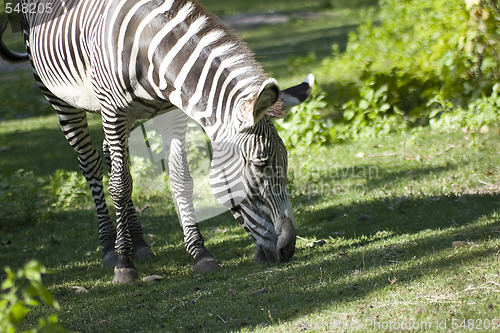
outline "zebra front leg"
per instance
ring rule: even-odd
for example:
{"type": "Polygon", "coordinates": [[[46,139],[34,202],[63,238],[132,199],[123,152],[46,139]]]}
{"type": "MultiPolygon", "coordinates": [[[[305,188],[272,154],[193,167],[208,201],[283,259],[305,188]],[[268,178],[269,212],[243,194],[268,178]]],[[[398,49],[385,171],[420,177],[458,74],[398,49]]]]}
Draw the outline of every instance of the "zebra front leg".
{"type": "Polygon", "coordinates": [[[132,250],[132,241],[129,227],[131,197],[133,185],[128,162],[128,148],[127,150],[129,130],[128,121],[126,117],[110,116],[103,110],[103,126],[105,133],[106,140],[109,144],[109,154],[111,163],[109,185],[109,192],[115,207],[117,223],[117,231],[115,249],[117,256],[117,264],[115,268],[113,282],[122,283],[129,283],[138,278],[138,272],[131,260],[132,250]]]}
{"type": "Polygon", "coordinates": [[[89,131],[85,112],[64,105],[62,101],[55,101],[55,97],[47,96],[56,110],[61,128],[67,140],[77,154],[80,168],[90,187],[96,208],[99,222],[99,238],[104,250],[103,261],[103,265],[109,267],[114,267],[117,262],[117,258],[114,248],[116,237],[116,231],[111,221],[106,203],[103,187],[103,171],[102,160],[92,143],[89,131]]]}
{"type": "MultiPolygon", "coordinates": [[[[140,261],[145,261],[153,259],[155,256],[150,247],[143,239],[142,227],[137,217],[134,204],[133,204],[132,199],[129,204],[128,218],[128,222],[130,234],[132,241],[133,250],[132,251],[132,259],[140,261]]],[[[109,148],[109,144],[106,139],[103,142],[103,151],[106,163],[108,170],[111,170],[111,161],[109,148]]],[[[114,251],[114,243],[112,251],[116,255],[114,251]]]]}
{"type": "Polygon", "coordinates": [[[175,200],[180,220],[182,225],[186,250],[195,260],[193,271],[196,273],[202,273],[214,271],[219,269],[220,265],[206,249],[204,245],[204,240],[196,222],[196,218],[193,203],[193,180],[190,174],[186,155],[185,142],[188,116],[178,109],[177,111],[172,111],[155,119],[155,124],[161,133],[163,142],[167,153],[171,189],[175,200]]]}
{"type": "MultiPolygon", "coordinates": [[[[178,212],[182,225],[186,250],[195,260],[193,271],[198,274],[209,272],[219,269],[220,265],[206,249],[204,245],[204,240],[196,222],[195,212],[192,199],[193,197],[193,181],[189,171],[185,151],[180,154],[170,155],[169,164],[170,181],[173,194],[177,204],[178,212]]],[[[176,149],[178,144],[178,140],[172,140],[171,149],[176,149]]]]}

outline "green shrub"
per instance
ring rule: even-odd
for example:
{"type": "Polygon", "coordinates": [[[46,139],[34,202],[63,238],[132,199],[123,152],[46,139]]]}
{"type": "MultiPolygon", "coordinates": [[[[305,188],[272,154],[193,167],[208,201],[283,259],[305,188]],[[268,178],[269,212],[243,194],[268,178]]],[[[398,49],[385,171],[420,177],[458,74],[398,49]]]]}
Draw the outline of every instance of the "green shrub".
{"type": "Polygon", "coordinates": [[[72,208],[93,205],[92,197],[89,186],[81,172],[73,171],[57,170],[52,177],[51,185],[53,200],[53,207],[72,208]]]}
{"type": "Polygon", "coordinates": [[[465,129],[474,132],[478,130],[488,130],[488,125],[495,123],[500,119],[500,83],[496,83],[493,87],[489,96],[484,96],[472,102],[465,108],[459,108],[455,109],[451,108],[451,105],[437,99],[430,102],[431,103],[439,103],[441,107],[435,109],[430,113],[429,118],[430,126],[434,128],[465,129]]]}
{"type": "Polygon", "coordinates": [[[314,144],[319,145],[331,142],[335,135],[332,120],[323,120],[319,111],[326,107],[326,103],[323,95],[313,95],[311,99],[292,109],[285,118],[276,121],[277,128],[284,142],[289,149],[296,149],[300,147],[306,148],[314,144]]]}
{"type": "MultiPolygon", "coordinates": [[[[42,285],[42,274],[47,272],[45,268],[36,261],[30,261],[24,267],[15,273],[8,267],[5,268],[6,278],[2,280],[1,286],[0,303],[0,332],[8,333],[12,333],[16,332],[31,308],[40,306],[42,303],[59,311],[59,305],[52,294],[42,285]]],[[[38,327],[26,332],[67,332],[67,330],[58,324],[58,318],[55,314],[47,317],[43,317],[39,319],[38,327]]]]}
{"type": "Polygon", "coordinates": [[[428,124],[431,117],[456,109],[467,110],[480,99],[490,97],[500,74],[500,12],[495,1],[462,0],[424,0],[416,1],[380,0],[380,22],[371,22],[360,27],[356,33],[350,36],[346,52],[341,55],[335,47],[333,56],[325,59],[318,70],[319,80],[323,89],[328,92],[328,102],[338,113],[337,131],[343,133],[336,138],[343,139],[375,136],[379,134],[428,124]]]}

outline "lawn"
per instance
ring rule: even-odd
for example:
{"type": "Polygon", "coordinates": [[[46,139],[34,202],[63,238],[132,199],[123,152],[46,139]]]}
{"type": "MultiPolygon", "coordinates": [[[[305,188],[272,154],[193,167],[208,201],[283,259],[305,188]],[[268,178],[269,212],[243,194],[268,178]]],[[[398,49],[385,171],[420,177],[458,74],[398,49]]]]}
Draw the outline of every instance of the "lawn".
{"type": "MultiPolygon", "coordinates": [[[[90,194],[78,170],[76,158],[58,128],[57,120],[32,84],[28,71],[0,72],[0,217],[0,265],[17,269],[30,259],[36,259],[52,271],[44,277],[44,283],[60,303],[59,320],[68,329],[81,332],[211,332],[232,331],[255,332],[338,331],[470,331],[474,328],[491,332],[493,323],[500,323],[500,223],[500,199],[498,195],[500,179],[500,133],[493,125],[476,133],[468,131],[440,132],[426,128],[370,140],[319,147],[300,147],[290,152],[290,187],[298,228],[297,251],[290,263],[263,267],[253,261],[254,244],[228,213],[199,224],[208,248],[222,263],[220,271],[207,275],[192,274],[192,260],[184,249],[181,230],[169,195],[156,188],[149,190],[147,177],[135,175],[144,187],[136,186],[134,198],[139,208],[150,206],[139,214],[146,237],[157,257],[153,262],[137,264],[141,277],[156,274],[164,278],[154,283],[137,282],[129,285],[111,284],[112,269],[102,267],[95,212],[90,194]]],[[[320,60],[324,45],[346,41],[346,32],[355,27],[370,10],[355,10],[361,2],[312,1],[305,5],[299,1],[249,2],[214,1],[202,2],[221,16],[276,12],[295,16],[287,22],[240,31],[269,73],[286,82],[305,76],[320,60]],[[313,56],[299,45],[309,39],[316,48],[313,56]],[[301,19],[297,13],[313,13],[301,19]],[[295,34],[300,42],[292,42],[295,34]]],[[[27,329],[37,323],[39,317],[55,312],[48,307],[36,307],[29,313],[23,328],[27,329]]],[[[90,117],[90,126],[96,143],[102,139],[99,117],[90,117]]]]}
{"type": "MultiPolygon", "coordinates": [[[[290,331],[338,322],[353,325],[367,322],[417,324],[467,319],[489,320],[498,319],[499,293],[499,199],[496,193],[500,176],[499,159],[500,138],[497,132],[476,135],[474,143],[469,133],[434,133],[424,130],[409,136],[397,135],[372,142],[352,143],[291,154],[291,185],[299,236],[296,255],[290,263],[270,267],[257,265],[253,260],[253,244],[229,215],[223,215],[201,224],[209,248],[223,264],[219,272],[205,276],[191,274],[191,258],[184,251],[181,231],[170,202],[157,197],[144,200],[136,198],[139,207],[152,205],[140,215],[148,239],[158,257],[154,262],[137,266],[142,276],[157,274],[163,276],[163,281],[151,284],[140,282],[125,286],[110,283],[112,270],[101,267],[95,217],[90,197],[83,195],[66,208],[48,206],[53,190],[44,188],[51,180],[26,175],[39,182],[37,211],[18,224],[3,226],[1,261],[15,267],[34,257],[54,271],[43,280],[61,303],[60,320],[69,329],[85,332],[116,331],[152,332],[175,331],[290,331]]],[[[30,321],[52,310],[41,308],[29,314],[30,321]]],[[[84,191],[84,182],[75,182],[69,188],[75,191],[84,191]]],[[[26,121],[10,121],[14,132],[26,121]]],[[[53,118],[38,118],[37,124],[49,124],[53,118]]],[[[19,202],[21,208],[31,203],[19,202]]]]}

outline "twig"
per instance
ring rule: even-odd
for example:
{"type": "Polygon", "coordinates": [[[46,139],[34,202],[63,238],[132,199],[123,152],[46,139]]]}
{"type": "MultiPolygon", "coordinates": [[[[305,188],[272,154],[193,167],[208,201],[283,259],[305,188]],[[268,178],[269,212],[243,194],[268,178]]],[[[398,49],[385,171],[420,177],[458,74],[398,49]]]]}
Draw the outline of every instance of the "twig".
{"type": "Polygon", "coordinates": [[[473,287],[469,285],[469,286],[460,292],[458,294],[463,293],[471,291],[481,290],[485,289],[491,292],[493,292],[500,293],[500,290],[495,289],[492,287],[488,287],[489,284],[492,284],[498,287],[500,287],[500,285],[497,283],[492,281],[488,281],[484,283],[477,287],[473,287]]]}
{"type": "Polygon", "coordinates": [[[449,151],[450,150],[455,148],[455,145],[451,145],[444,150],[445,151],[440,152],[433,156],[435,157],[439,156],[449,151]]]}
{"type": "MultiPolygon", "coordinates": [[[[448,303],[446,304],[455,303],[455,304],[462,302],[457,299],[460,295],[468,292],[472,292],[480,290],[486,290],[490,292],[500,293],[500,290],[494,287],[500,287],[499,283],[492,281],[488,281],[474,288],[472,285],[467,286],[464,290],[454,293],[450,295],[426,295],[418,296],[410,300],[406,301],[398,301],[389,303],[385,303],[372,307],[372,309],[378,309],[390,306],[399,306],[418,305],[420,300],[426,301],[432,304],[438,303],[439,304],[448,303]]],[[[389,280],[391,282],[390,277],[389,280]]]]}
{"type": "Polygon", "coordinates": [[[270,273],[278,271],[280,271],[284,270],[277,267],[270,267],[264,271],[260,271],[252,273],[249,274],[245,276],[245,278],[251,276],[263,274],[270,273]]]}
{"type": "Polygon", "coordinates": [[[496,186],[496,184],[492,184],[481,180],[479,179],[478,178],[478,182],[484,185],[492,187],[496,186]]]}
{"type": "Polygon", "coordinates": [[[146,204],[143,208],[138,208],[136,207],[135,209],[137,213],[141,214],[143,212],[147,209],[151,207],[151,205],[150,204],[146,204]]]}
{"type": "Polygon", "coordinates": [[[403,155],[407,155],[403,153],[399,153],[393,152],[395,153],[390,153],[374,154],[367,155],[370,157],[383,157],[392,156],[403,155]]]}
{"type": "Polygon", "coordinates": [[[216,315],[225,325],[227,323],[226,320],[223,319],[220,315],[216,314],[216,315]]]}
{"type": "MultiPolygon", "coordinates": [[[[407,157],[409,159],[416,159],[417,157],[409,155],[402,153],[392,152],[392,153],[372,154],[366,156],[373,157],[383,157],[394,156],[403,155],[407,157]]],[[[457,147],[455,145],[451,145],[444,149],[443,151],[439,152],[434,155],[427,155],[419,156],[419,158],[427,158],[432,159],[437,157],[457,147]]]]}
{"type": "Polygon", "coordinates": [[[495,285],[499,287],[500,287],[500,284],[493,281],[487,281],[486,283],[494,284],[495,285]]]}

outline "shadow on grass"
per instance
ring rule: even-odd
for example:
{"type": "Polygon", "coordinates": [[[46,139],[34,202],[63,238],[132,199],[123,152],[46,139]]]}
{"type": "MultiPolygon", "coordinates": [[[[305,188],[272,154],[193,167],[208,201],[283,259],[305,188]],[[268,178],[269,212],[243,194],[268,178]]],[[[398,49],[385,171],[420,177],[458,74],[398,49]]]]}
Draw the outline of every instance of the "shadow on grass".
{"type": "MultiPolygon", "coordinates": [[[[53,113],[54,123],[53,128],[44,128],[20,130],[13,132],[0,134],[0,145],[2,157],[0,161],[0,168],[12,172],[20,168],[32,170],[41,175],[52,175],[56,170],[61,169],[72,171],[80,171],[78,164],[77,156],[66,140],[57,122],[57,116],[53,113]]],[[[104,137],[102,129],[96,126],[91,126],[90,129],[94,145],[98,150],[102,151],[102,142],[104,137]]]]}
{"type": "Polygon", "coordinates": [[[420,198],[385,198],[370,202],[355,203],[344,206],[338,206],[311,213],[306,216],[302,216],[302,222],[299,227],[302,231],[303,237],[310,238],[324,239],[341,235],[345,237],[358,237],[362,235],[372,235],[379,231],[389,231],[395,234],[417,233],[423,230],[427,230],[460,227],[472,222],[483,216],[500,210],[500,198],[495,195],[463,195],[459,196],[436,196],[420,198]]]}

